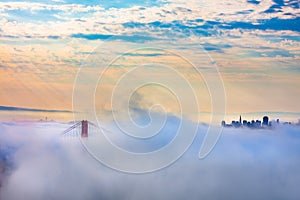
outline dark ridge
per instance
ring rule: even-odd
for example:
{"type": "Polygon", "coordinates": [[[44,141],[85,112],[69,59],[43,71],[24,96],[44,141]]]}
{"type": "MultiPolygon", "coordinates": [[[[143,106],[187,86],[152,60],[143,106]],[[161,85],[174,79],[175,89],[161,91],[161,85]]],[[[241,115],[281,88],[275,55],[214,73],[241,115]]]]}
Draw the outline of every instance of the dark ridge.
{"type": "Polygon", "coordinates": [[[30,108],[16,107],[4,106],[0,106],[0,111],[23,111],[38,112],[43,112],[58,113],[70,113],[73,111],[65,110],[52,110],[42,109],[30,108]]]}

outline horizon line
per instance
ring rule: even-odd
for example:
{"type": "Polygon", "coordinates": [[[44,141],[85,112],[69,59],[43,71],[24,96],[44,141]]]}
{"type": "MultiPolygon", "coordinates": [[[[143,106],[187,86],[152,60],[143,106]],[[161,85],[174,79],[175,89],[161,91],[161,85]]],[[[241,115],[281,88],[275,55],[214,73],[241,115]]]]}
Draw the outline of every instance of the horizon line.
{"type": "MultiPolygon", "coordinates": [[[[75,111],[67,110],[50,109],[32,108],[25,107],[9,106],[1,106],[0,104],[0,111],[11,111],[30,112],[39,112],[58,113],[71,113],[75,111]]],[[[279,111],[258,111],[256,112],[239,112],[241,113],[235,112],[226,112],[225,115],[243,115],[260,114],[282,114],[299,115],[300,118],[300,112],[279,111]]],[[[214,114],[212,113],[214,112],[201,112],[198,114],[214,114]]],[[[220,113],[214,113],[215,114],[222,114],[220,113]]]]}
{"type": "Polygon", "coordinates": [[[64,110],[48,109],[31,108],[23,107],[7,106],[0,106],[0,111],[13,111],[30,112],[41,112],[58,113],[72,113],[73,111],[68,110],[64,110]]]}

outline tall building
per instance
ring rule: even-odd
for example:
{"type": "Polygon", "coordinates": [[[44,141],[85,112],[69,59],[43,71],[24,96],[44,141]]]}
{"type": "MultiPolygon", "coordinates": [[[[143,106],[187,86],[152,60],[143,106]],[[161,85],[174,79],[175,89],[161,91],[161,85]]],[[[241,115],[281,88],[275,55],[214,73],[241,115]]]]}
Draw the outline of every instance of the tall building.
{"type": "Polygon", "coordinates": [[[264,116],[263,119],[263,123],[262,124],[266,126],[268,126],[268,122],[269,120],[268,116],[264,116]]]}
{"type": "Polygon", "coordinates": [[[239,123],[242,124],[242,119],[240,114],[239,123]]]}
{"type": "Polygon", "coordinates": [[[226,122],[223,120],[221,124],[224,128],[226,126],[226,122]]]}

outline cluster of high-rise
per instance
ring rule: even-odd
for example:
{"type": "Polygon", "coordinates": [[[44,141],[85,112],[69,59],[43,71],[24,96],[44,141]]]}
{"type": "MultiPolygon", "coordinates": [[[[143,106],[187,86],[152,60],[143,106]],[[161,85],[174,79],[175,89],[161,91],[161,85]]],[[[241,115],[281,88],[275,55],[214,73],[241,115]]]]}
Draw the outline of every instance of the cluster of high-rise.
{"type": "MultiPolygon", "coordinates": [[[[272,123],[279,124],[279,119],[278,119],[275,121],[269,121],[269,117],[268,116],[264,116],[262,120],[250,120],[252,121],[242,120],[241,114],[240,117],[238,121],[233,120],[231,123],[232,124],[226,124],[225,120],[224,122],[223,120],[221,124],[223,127],[233,127],[237,128],[241,127],[256,128],[264,128],[271,127],[275,124],[272,123]]],[[[291,124],[290,122],[287,123],[291,124]]]]}

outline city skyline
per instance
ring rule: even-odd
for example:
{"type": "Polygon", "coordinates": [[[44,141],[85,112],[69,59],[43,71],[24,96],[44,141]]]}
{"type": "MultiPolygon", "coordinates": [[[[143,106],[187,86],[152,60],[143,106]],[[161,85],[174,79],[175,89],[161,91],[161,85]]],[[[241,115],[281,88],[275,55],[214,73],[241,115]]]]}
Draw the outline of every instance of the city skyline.
{"type": "Polygon", "coordinates": [[[277,126],[284,125],[300,125],[300,119],[296,122],[294,123],[290,121],[281,121],[280,118],[270,119],[269,116],[266,115],[262,117],[262,120],[258,119],[247,120],[247,119],[242,118],[242,115],[240,115],[239,120],[232,120],[230,124],[228,122],[227,124],[225,120],[222,120],[221,125],[223,127],[232,127],[236,128],[245,127],[255,129],[276,128],[277,126]]]}

